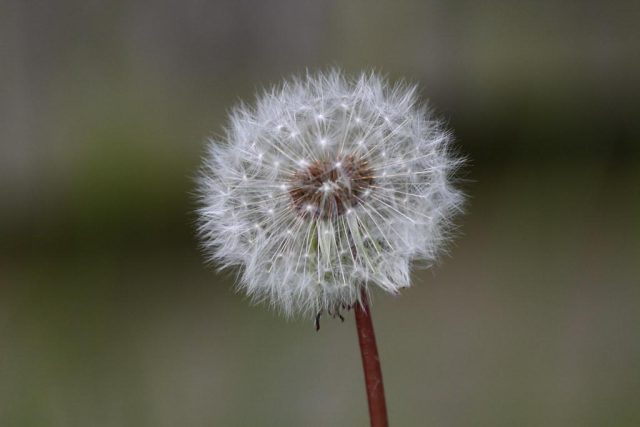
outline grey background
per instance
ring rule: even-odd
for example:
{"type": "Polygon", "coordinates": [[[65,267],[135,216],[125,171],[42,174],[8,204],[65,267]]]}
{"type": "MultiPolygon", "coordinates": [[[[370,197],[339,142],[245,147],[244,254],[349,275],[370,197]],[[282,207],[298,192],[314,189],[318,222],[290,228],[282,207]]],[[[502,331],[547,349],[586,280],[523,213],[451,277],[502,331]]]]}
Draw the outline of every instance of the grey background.
{"type": "Polygon", "coordinates": [[[637,2],[379,1],[74,1],[1,0],[0,5],[0,426],[350,426],[367,424],[366,404],[353,320],[324,322],[318,334],[308,321],[288,322],[261,307],[252,307],[232,290],[233,276],[203,265],[193,234],[193,180],[207,136],[219,133],[231,105],[292,73],[338,66],[350,72],[374,68],[391,77],[419,82],[423,94],[456,132],[459,150],[471,158],[463,178],[469,198],[466,215],[458,220],[462,232],[438,267],[414,274],[414,287],[395,298],[377,293],[373,307],[393,426],[634,426],[640,424],[640,151],[638,111],[640,63],[640,8],[637,2]]]}

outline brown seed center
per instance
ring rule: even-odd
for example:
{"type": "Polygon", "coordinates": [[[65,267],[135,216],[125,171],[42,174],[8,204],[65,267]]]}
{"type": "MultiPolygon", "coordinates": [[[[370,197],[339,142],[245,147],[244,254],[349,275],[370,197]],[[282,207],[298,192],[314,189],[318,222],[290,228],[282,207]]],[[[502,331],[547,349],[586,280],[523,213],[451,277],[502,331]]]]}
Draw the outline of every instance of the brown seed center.
{"type": "Polygon", "coordinates": [[[318,219],[327,219],[334,218],[344,213],[350,208],[359,204],[369,188],[373,183],[373,172],[365,160],[355,158],[352,154],[333,161],[317,161],[306,168],[295,173],[290,181],[289,192],[296,212],[302,216],[318,219]]]}

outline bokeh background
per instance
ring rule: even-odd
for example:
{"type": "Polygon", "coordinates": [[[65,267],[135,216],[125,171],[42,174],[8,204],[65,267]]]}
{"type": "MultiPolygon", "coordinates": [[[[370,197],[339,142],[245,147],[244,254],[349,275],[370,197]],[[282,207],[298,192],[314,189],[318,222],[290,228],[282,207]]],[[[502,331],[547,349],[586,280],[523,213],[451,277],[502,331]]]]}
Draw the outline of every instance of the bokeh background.
{"type": "Polygon", "coordinates": [[[220,132],[230,106],[287,75],[336,65],[350,72],[376,68],[391,77],[419,82],[423,94],[456,131],[459,150],[470,158],[462,183],[469,196],[466,215],[459,220],[461,234],[438,267],[414,274],[415,286],[397,298],[375,295],[374,312],[392,422],[397,426],[638,426],[640,417],[640,3],[625,0],[548,2],[500,1],[202,1],[0,0],[0,426],[366,426],[366,403],[353,319],[323,321],[319,334],[308,321],[286,321],[262,307],[252,307],[232,290],[233,277],[204,265],[194,235],[193,181],[207,136],[220,132]]]}

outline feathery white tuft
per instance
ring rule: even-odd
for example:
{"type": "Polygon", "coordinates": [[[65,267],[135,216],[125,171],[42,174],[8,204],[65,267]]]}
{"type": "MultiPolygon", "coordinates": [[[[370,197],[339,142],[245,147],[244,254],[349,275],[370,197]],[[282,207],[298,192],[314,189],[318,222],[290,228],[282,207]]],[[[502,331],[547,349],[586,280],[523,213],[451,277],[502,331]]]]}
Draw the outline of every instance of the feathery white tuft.
{"type": "Polygon", "coordinates": [[[453,215],[460,210],[463,197],[451,184],[452,174],[462,161],[450,153],[451,135],[416,98],[416,87],[402,84],[391,85],[373,72],[350,79],[336,70],[291,80],[262,94],[253,108],[242,105],[233,110],[225,136],[221,141],[211,140],[200,180],[199,234],[211,259],[223,267],[241,266],[239,285],[254,301],[266,301],[287,315],[314,315],[324,310],[331,312],[359,302],[362,290],[369,291],[373,284],[392,294],[410,285],[410,266],[413,261],[433,262],[448,236],[453,215]]]}

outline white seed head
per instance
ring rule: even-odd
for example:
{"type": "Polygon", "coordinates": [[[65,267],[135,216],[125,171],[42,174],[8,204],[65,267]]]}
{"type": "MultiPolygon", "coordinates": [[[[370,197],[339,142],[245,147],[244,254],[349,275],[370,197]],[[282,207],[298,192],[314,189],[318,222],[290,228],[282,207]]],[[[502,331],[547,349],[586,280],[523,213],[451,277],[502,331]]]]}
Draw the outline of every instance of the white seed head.
{"type": "Polygon", "coordinates": [[[241,274],[237,285],[255,301],[265,301],[287,315],[314,315],[324,310],[331,312],[360,301],[362,291],[377,286],[392,294],[410,285],[410,267],[415,260],[431,265],[450,233],[452,216],[461,209],[463,195],[451,185],[452,174],[462,161],[450,153],[451,136],[426,108],[417,104],[415,86],[389,83],[374,73],[348,78],[336,70],[290,80],[262,94],[254,107],[240,106],[233,110],[224,139],[210,141],[200,181],[199,233],[210,259],[222,267],[239,266],[241,274]]]}

